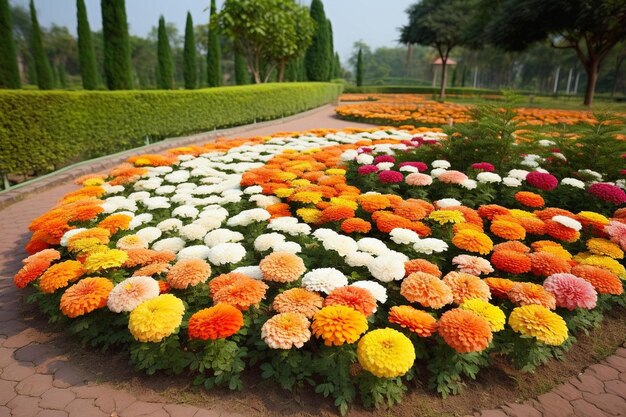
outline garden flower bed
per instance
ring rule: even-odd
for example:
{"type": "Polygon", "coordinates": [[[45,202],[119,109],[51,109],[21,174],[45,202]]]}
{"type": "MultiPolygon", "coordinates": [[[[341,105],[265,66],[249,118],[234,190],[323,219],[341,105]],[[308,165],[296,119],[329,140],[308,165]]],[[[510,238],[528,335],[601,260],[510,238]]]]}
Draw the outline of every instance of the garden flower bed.
{"type": "Polygon", "coordinates": [[[428,370],[430,387],[445,396],[463,389],[463,378],[472,378],[495,357],[506,356],[516,367],[529,371],[553,357],[560,357],[576,340],[575,334],[600,324],[604,313],[616,304],[625,305],[623,252],[626,247],[626,195],[618,182],[606,182],[601,172],[576,172],[574,176],[554,176],[541,167],[552,167],[554,153],[519,155],[514,169],[506,169],[478,160],[461,171],[436,156],[447,135],[427,129],[384,130],[313,131],[250,139],[222,140],[205,145],[172,149],[165,155],[138,155],[105,176],[94,175],[79,179],[82,188],[65,196],[52,210],[33,221],[24,266],[13,279],[17,288],[33,287],[29,298],[54,322],[62,323],[89,345],[127,350],[132,364],[145,372],[187,373],[198,385],[242,388],[241,372],[252,368],[286,389],[307,385],[323,396],[330,396],[343,414],[355,400],[369,407],[398,403],[419,368],[428,370]]]}

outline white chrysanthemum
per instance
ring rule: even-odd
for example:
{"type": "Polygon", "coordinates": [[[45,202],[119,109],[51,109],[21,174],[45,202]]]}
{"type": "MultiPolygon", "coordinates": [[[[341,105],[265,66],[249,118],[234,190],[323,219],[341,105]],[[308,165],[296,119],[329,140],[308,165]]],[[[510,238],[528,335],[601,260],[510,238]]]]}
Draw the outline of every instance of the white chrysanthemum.
{"type": "Polygon", "coordinates": [[[462,181],[460,185],[464,188],[470,190],[476,189],[477,187],[477,181],[471,179],[467,179],[463,181],[462,181]]]}
{"type": "Polygon", "coordinates": [[[244,267],[239,267],[233,270],[232,273],[238,273],[243,274],[249,277],[257,280],[261,280],[263,279],[263,275],[259,266],[242,266],[244,267]]]}
{"type": "Polygon", "coordinates": [[[348,285],[348,281],[342,272],[334,268],[317,268],[319,269],[314,269],[305,274],[302,278],[302,286],[308,290],[312,291],[321,292],[328,294],[334,289],[348,285]]]}
{"type": "Polygon", "coordinates": [[[537,142],[540,146],[547,147],[556,145],[556,142],[549,140],[546,139],[542,139],[537,142]]]}
{"type": "Polygon", "coordinates": [[[267,251],[271,249],[276,245],[280,243],[285,241],[285,236],[279,233],[268,233],[260,235],[255,239],[254,243],[254,247],[256,251],[262,252],[267,251]]]}
{"type": "Polygon", "coordinates": [[[271,218],[271,214],[266,210],[262,208],[257,208],[243,211],[227,220],[227,225],[232,227],[239,226],[247,226],[253,223],[257,222],[266,221],[271,218]]]}
{"type": "Polygon", "coordinates": [[[142,203],[150,210],[154,210],[164,208],[170,208],[171,206],[168,197],[159,196],[157,197],[152,197],[142,200],[142,203]]]}
{"type": "Polygon", "coordinates": [[[419,172],[418,168],[413,166],[407,165],[400,167],[398,170],[402,172],[415,173],[419,172]]]}
{"type": "Polygon", "coordinates": [[[559,152],[553,152],[553,156],[560,160],[567,161],[567,159],[565,155],[563,153],[559,152]]]}
{"type": "Polygon", "coordinates": [[[525,180],[527,176],[529,173],[529,171],[518,169],[513,169],[508,172],[508,176],[511,177],[516,178],[520,180],[525,180]]]}
{"type": "Polygon", "coordinates": [[[561,182],[562,185],[566,185],[577,188],[582,189],[586,188],[585,187],[585,183],[584,182],[577,179],[571,178],[563,178],[561,182]]]}
{"type": "Polygon", "coordinates": [[[462,204],[461,202],[455,199],[451,198],[443,198],[445,199],[437,200],[436,202],[436,206],[440,208],[453,207],[457,206],[461,206],[462,204]]]}
{"type": "Polygon", "coordinates": [[[212,247],[210,250],[208,258],[210,263],[218,266],[220,265],[238,263],[246,256],[246,249],[239,243],[221,243],[212,247]]]}
{"type": "Polygon", "coordinates": [[[437,253],[443,252],[447,250],[448,246],[446,242],[440,239],[432,238],[424,238],[426,239],[421,239],[412,246],[414,250],[419,253],[430,255],[436,252],[437,253]]]}
{"type": "Polygon", "coordinates": [[[159,251],[171,251],[176,253],[183,249],[186,244],[184,240],[180,238],[176,237],[171,237],[173,238],[168,238],[157,241],[152,245],[152,249],[159,251]]]}
{"type": "Polygon", "coordinates": [[[594,178],[598,181],[601,181],[603,178],[602,174],[599,173],[595,171],[588,169],[579,170],[580,173],[588,175],[594,178]]]}
{"type": "Polygon", "coordinates": [[[141,236],[134,234],[130,234],[132,235],[127,235],[119,239],[116,243],[116,248],[123,250],[136,249],[147,249],[149,246],[149,242],[141,236]]]}
{"type": "Polygon", "coordinates": [[[271,205],[280,203],[281,200],[277,197],[273,196],[268,196],[260,194],[252,195],[249,199],[250,202],[255,202],[258,207],[262,208],[266,208],[271,205]]]}
{"type": "Polygon", "coordinates": [[[183,226],[180,230],[180,236],[189,241],[198,240],[202,240],[208,231],[205,227],[199,224],[190,224],[183,226]]]}
{"type": "Polygon", "coordinates": [[[170,166],[160,166],[158,167],[151,167],[148,169],[152,172],[154,172],[160,174],[166,174],[172,172],[173,172],[173,168],[170,166]]]}
{"type": "Polygon", "coordinates": [[[105,200],[107,202],[104,204],[109,204],[116,207],[115,210],[126,210],[134,212],[138,209],[136,201],[122,196],[113,196],[115,197],[110,197],[105,200]]]}
{"type": "Polygon", "coordinates": [[[176,184],[179,183],[183,183],[188,181],[190,177],[190,172],[185,170],[177,170],[179,171],[174,171],[164,176],[164,180],[168,182],[176,184]]]}
{"type": "Polygon", "coordinates": [[[539,167],[534,170],[537,172],[543,173],[546,174],[550,174],[548,173],[550,172],[545,169],[539,167]]]}
{"type": "Polygon", "coordinates": [[[374,159],[375,158],[371,155],[366,153],[362,153],[358,155],[356,159],[357,163],[361,164],[362,165],[368,165],[373,163],[374,159]]]}
{"type": "Polygon", "coordinates": [[[405,271],[404,264],[399,262],[395,257],[388,257],[384,255],[376,258],[366,266],[373,277],[382,282],[389,282],[403,279],[405,275],[405,271]]]}
{"type": "Polygon", "coordinates": [[[374,281],[366,280],[361,281],[356,281],[350,285],[353,286],[363,288],[369,291],[372,295],[379,303],[384,304],[387,300],[387,291],[385,287],[378,283],[374,281]]]}
{"type": "Polygon", "coordinates": [[[432,162],[431,166],[434,168],[438,168],[447,169],[451,167],[451,163],[445,160],[436,160],[432,162]]]}
{"type": "Polygon", "coordinates": [[[160,229],[156,227],[145,227],[135,232],[136,235],[141,237],[147,241],[149,243],[151,243],[161,237],[162,233],[161,229],[160,229]]]}
{"type": "Polygon", "coordinates": [[[394,165],[394,163],[390,162],[383,162],[376,164],[376,166],[380,171],[390,170],[394,165]]]}
{"type": "Polygon", "coordinates": [[[210,253],[210,248],[204,245],[195,245],[191,246],[188,246],[179,251],[177,255],[177,260],[192,259],[207,259],[210,253]]]}
{"type": "Polygon", "coordinates": [[[283,241],[284,242],[279,242],[275,244],[272,248],[273,251],[280,252],[286,252],[296,254],[301,253],[302,249],[302,248],[297,242],[283,241]]]}
{"type": "Polygon", "coordinates": [[[438,178],[439,176],[448,171],[444,168],[436,168],[432,170],[431,169],[430,175],[434,178],[438,178]]]}
{"type": "Polygon", "coordinates": [[[109,183],[105,183],[100,186],[105,190],[106,195],[107,194],[115,194],[123,192],[125,190],[124,186],[120,185],[110,185],[109,183]]]}
{"type": "Polygon", "coordinates": [[[312,235],[319,240],[323,241],[325,240],[334,238],[338,236],[338,233],[332,230],[333,229],[323,228],[318,228],[320,229],[315,230],[312,235]]]}
{"type": "Polygon", "coordinates": [[[108,295],[107,306],[111,311],[116,313],[125,312],[129,312],[133,310],[142,303],[159,295],[159,286],[157,281],[151,277],[145,276],[133,276],[122,281],[115,286],[108,295]]]}
{"type": "Polygon", "coordinates": [[[357,151],[353,149],[350,149],[345,151],[340,155],[340,159],[345,162],[352,161],[358,156],[358,152],[357,151]]]}
{"type": "Polygon", "coordinates": [[[204,243],[209,247],[213,247],[222,243],[237,242],[244,240],[244,236],[239,232],[234,231],[229,229],[215,229],[206,234],[204,238],[204,243]]]}
{"type": "Polygon", "coordinates": [[[326,250],[330,250],[335,251],[341,256],[345,256],[350,253],[354,252],[358,250],[358,246],[355,240],[348,236],[338,235],[336,237],[328,239],[323,240],[323,246],[326,250]]]}
{"type": "Polygon", "coordinates": [[[197,208],[190,205],[183,205],[176,208],[172,211],[172,215],[178,217],[194,219],[198,216],[199,212],[197,208]]]}
{"type": "Polygon", "coordinates": [[[134,192],[130,194],[127,198],[131,200],[137,201],[141,201],[152,196],[151,195],[150,193],[146,191],[137,191],[139,192],[134,192]]]}
{"type": "Polygon", "coordinates": [[[168,232],[180,230],[181,227],[182,229],[183,224],[181,220],[179,219],[170,218],[164,220],[157,224],[157,228],[164,232],[168,232]]]}
{"type": "Polygon", "coordinates": [[[129,230],[133,230],[140,226],[144,224],[149,223],[153,220],[153,215],[150,213],[141,213],[141,214],[134,216],[130,223],[129,224],[129,230]]]}
{"type": "Polygon", "coordinates": [[[582,224],[576,220],[566,216],[561,215],[557,215],[553,217],[552,216],[552,220],[566,227],[579,231],[582,229],[582,224]]]}
{"type": "Polygon", "coordinates": [[[498,174],[490,172],[482,172],[478,174],[476,178],[479,182],[484,183],[498,183],[502,181],[502,178],[498,174]]]}
{"type": "Polygon", "coordinates": [[[367,252],[373,255],[378,256],[389,251],[388,247],[386,246],[384,242],[378,239],[366,237],[361,239],[357,242],[358,249],[362,251],[367,252]]]}
{"type": "Polygon", "coordinates": [[[261,186],[255,185],[257,186],[250,186],[244,189],[243,193],[250,195],[258,194],[262,193],[263,189],[261,186]]]}
{"type": "Polygon", "coordinates": [[[176,186],[172,185],[164,185],[166,186],[161,186],[154,191],[156,195],[165,195],[174,193],[176,190],[176,186]]]}
{"type": "Polygon", "coordinates": [[[64,247],[66,247],[70,238],[75,235],[83,231],[88,230],[85,228],[77,228],[68,231],[64,233],[60,241],[60,245],[64,247]]]}
{"type": "Polygon", "coordinates": [[[390,250],[382,255],[381,254],[382,257],[391,258],[395,259],[398,262],[403,264],[409,261],[409,257],[403,253],[392,250],[390,250]]]}
{"type": "Polygon", "coordinates": [[[508,187],[518,187],[522,185],[522,183],[519,179],[512,177],[504,177],[502,181],[503,184],[508,187]]]}
{"type": "Polygon", "coordinates": [[[370,253],[356,251],[348,254],[344,258],[345,263],[352,267],[366,267],[375,259],[370,253]]]}
{"type": "Polygon", "coordinates": [[[535,168],[539,166],[539,163],[537,162],[533,159],[524,159],[519,163],[522,165],[527,166],[531,168],[535,168]]]}
{"type": "Polygon", "coordinates": [[[218,218],[207,217],[203,217],[195,220],[194,220],[192,224],[196,224],[200,225],[206,229],[208,231],[216,229],[221,227],[222,225],[222,220],[218,218]]]}
{"type": "Polygon", "coordinates": [[[293,236],[300,234],[309,234],[311,231],[311,227],[304,223],[298,223],[298,219],[293,217],[279,217],[271,220],[268,226],[268,229],[289,234],[293,236]]]}
{"type": "Polygon", "coordinates": [[[393,228],[390,233],[391,240],[398,244],[404,245],[414,243],[420,239],[419,235],[415,232],[411,230],[402,228],[393,228]]]}

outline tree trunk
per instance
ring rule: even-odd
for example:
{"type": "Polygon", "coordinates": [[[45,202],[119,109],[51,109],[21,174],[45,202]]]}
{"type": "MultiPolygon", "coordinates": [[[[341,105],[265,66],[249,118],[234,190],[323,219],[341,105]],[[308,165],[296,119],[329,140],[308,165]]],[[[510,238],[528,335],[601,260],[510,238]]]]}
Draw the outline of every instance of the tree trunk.
{"type": "Polygon", "coordinates": [[[585,69],[587,76],[587,83],[585,91],[584,104],[586,106],[591,106],[593,102],[594,93],[598,77],[599,66],[597,60],[591,60],[585,63],[585,69]]]}
{"type": "Polygon", "coordinates": [[[284,82],[285,71],[286,63],[283,61],[282,61],[279,66],[278,82],[284,82]]]}
{"type": "Polygon", "coordinates": [[[443,100],[445,99],[445,90],[446,86],[447,70],[447,64],[448,56],[446,53],[445,57],[442,57],[442,73],[441,82],[440,95],[440,99],[443,100]]]}

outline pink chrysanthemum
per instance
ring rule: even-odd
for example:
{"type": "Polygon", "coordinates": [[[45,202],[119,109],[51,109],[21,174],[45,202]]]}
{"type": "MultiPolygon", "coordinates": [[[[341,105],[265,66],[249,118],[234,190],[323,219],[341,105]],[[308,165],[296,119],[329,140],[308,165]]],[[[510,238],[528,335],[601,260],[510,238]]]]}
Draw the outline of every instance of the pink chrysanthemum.
{"type": "Polygon", "coordinates": [[[589,193],[602,200],[613,204],[618,205],[626,203],[626,194],[623,190],[616,186],[612,184],[606,183],[596,183],[591,185],[588,189],[589,193]]]}
{"type": "Polygon", "coordinates": [[[495,168],[493,164],[486,162],[478,162],[480,163],[475,163],[471,165],[471,169],[472,168],[476,170],[480,170],[486,172],[494,172],[495,168]]]}
{"type": "Polygon", "coordinates": [[[546,290],[555,296],[557,306],[573,310],[577,308],[593,309],[596,305],[597,299],[597,293],[592,284],[585,280],[574,275],[566,273],[560,273],[549,276],[545,281],[543,285],[546,290]]]}
{"type": "Polygon", "coordinates": [[[419,172],[425,171],[429,168],[428,167],[425,163],[421,162],[418,162],[406,161],[399,164],[400,168],[404,166],[410,166],[418,169],[419,172]]]}
{"type": "Polygon", "coordinates": [[[459,171],[453,170],[448,170],[437,177],[438,180],[444,183],[455,184],[460,184],[467,180],[468,176],[463,173],[459,171]]]}
{"type": "Polygon", "coordinates": [[[616,221],[610,221],[609,225],[605,226],[604,230],[610,237],[611,241],[615,242],[615,243],[619,244],[622,249],[626,249],[626,224],[616,221]]]}
{"type": "Polygon", "coordinates": [[[374,164],[376,164],[386,162],[395,163],[396,161],[395,157],[394,157],[390,155],[379,155],[374,158],[374,164]]]}
{"type": "Polygon", "coordinates": [[[548,173],[544,173],[536,171],[530,173],[526,176],[526,180],[529,185],[533,186],[542,190],[549,191],[555,189],[558,185],[558,179],[554,176],[548,173]]]}
{"type": "Polygon", "coordinates": [[[405,181],[408,185],[417,186],[426,186],[432,184],[432,177],[428,175],[419,173],[411,173],[406,177],[405,181]]]}
{"type": "Polygon", "coordinates": [[[381,171],[378,175],[379,180],[384,183],[398,183],[403,181],[404,177],[402,173],[397,171],[390,170],[381,171]]]}
{"type": "Polygon", "coordinates": [[[374,165],[363,165],[358,168],[358,173],[361,175],[366,175],[377,172],[378,170],[378,168],[374,165]]]}
{"type": "Polygon", "coordinates": [[[493,272],[494,270],[488,260],[480,257],[462,254],[457,256],[452,259],[452,263],[457,266],[459,272],[475,275],[488,274],[493,272]]]}

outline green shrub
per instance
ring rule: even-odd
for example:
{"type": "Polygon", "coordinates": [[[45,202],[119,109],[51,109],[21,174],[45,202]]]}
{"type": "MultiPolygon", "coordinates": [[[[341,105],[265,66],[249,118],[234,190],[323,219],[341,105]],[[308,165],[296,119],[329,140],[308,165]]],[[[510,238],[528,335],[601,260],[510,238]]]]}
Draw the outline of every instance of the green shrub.
{"type": "MultiPolygon", "coordinates": [[[[405,93],[410,94],[438,94],[440,90],[436,87],[399,85],[394,86],[390,85],[381,85],[379,86],[372,86],[350,87],[346,89],[345,93],[380,94],[401,94],[405,93]]],[[[466,95],[502,95],[502,90],[488,89],[457,88],[447,88],[446,92],[451,94],[466,95]]]]}
{"type": "Polygon", "coordinates": [[[296,113],[331,102],[341,93],[342,86],[334,83],[291,83],[228,87],[188,91],[154,91],[82,92],[0,91],[0,171],[9,174],[41,174],[75,161],[113,153],[142,145],[147,135],[152,139],[161,139],[276,118],[296,113]]]}

